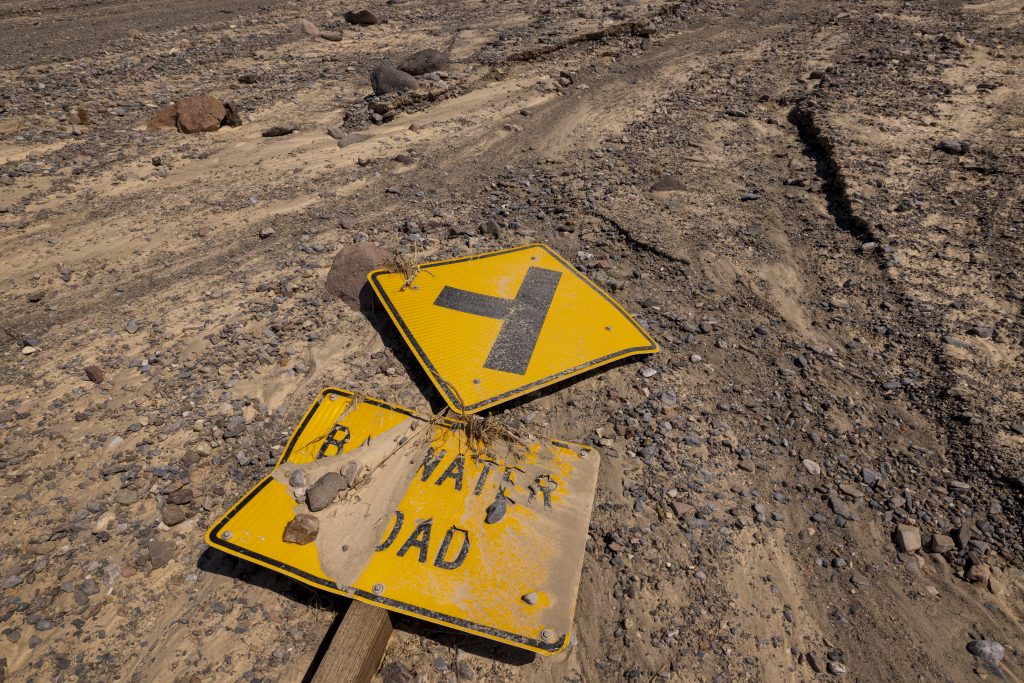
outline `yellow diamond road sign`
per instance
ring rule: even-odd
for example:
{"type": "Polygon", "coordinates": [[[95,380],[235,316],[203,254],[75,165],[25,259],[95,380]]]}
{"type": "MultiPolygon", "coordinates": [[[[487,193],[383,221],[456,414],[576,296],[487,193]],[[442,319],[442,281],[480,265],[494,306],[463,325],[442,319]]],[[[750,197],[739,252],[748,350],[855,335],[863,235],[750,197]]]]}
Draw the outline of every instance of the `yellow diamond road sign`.
{"type": "Polygon", "coordinates": [[[468,442],[465,430],[454,421],[428,420],[402,407],[328,388],[315,402],[292,437],[276,468],[224,514],[207,532],[207,541],[213,546],[321,589],[548,655],[562,650],[569,640],[599,466],[599,454],[582,446],[538,439],[515,447],[468,442]],[[339,491],[311,506],[309,488],[326,475],[343,482],[339,491]],[[288,535],[285,528],[301,519],[307,536],[288,535]]]}
{"type": "Polygon", "coordinates": [[[658,352],[657,343],[612,298],[546,245],[535,244],[463,258],[423,264],[410,286],[402,274],[380,270],[370,273],[369,281],[412,350],[450,406],[464,415],[479,411],[599,366],[631,355],[658,352]]]}

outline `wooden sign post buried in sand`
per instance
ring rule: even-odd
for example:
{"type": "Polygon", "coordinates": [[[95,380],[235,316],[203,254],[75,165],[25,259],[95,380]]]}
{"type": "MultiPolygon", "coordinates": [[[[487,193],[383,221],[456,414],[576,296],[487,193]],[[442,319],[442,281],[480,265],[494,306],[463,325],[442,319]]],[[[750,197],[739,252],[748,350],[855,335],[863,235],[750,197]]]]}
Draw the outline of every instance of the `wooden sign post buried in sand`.
{"type": "Polygon", "coordinates": [[[586,447],[517,434],[479,418],[424,418],[413,411],[336,389],[327,389],[319,396],[296,429],[275,469],[232,507],[207,531],[209,545],[327,591],[543,654],[556,653],[568,645],[599,465],[599,455],[586,447]]]}

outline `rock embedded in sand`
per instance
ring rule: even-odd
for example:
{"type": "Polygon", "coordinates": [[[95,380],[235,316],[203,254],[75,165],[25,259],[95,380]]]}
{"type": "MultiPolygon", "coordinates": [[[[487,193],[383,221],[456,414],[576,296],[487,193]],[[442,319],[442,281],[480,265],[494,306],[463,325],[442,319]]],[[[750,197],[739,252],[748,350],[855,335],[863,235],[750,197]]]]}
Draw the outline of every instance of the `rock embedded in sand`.
{"type": "Polygon", "coordinates": [[[367,279],[367,274],[386,260],[388,256],[386,252],[373,243],[367,242],[359,242],[342,247],[335,256],[325,282],[325,288],[328,294],[344,301],[354,310],[369,308],[374,300],[367,279]]]}
{"type": "Polygon", "coordinates": [[[663,175],[651,188],[651,192],[663,192],[680,191],[686,189],[686,187],[683,181],[677,177],[672,175],[663,175]]]}
{"type": "Polygon", "coordinates": [[[437,71],[441,69],[447,65],[449,60],[447,55],[437,49],[431,48],[427,48],[413,53],[405,58],[397,65],[400,70],[415,76],[437,71]]]}
{"type": "Polygon", "coordinates": [[[805,459],[801,462],[803,466],[808,473],[812,475],[817,476],[821,474],[821,470],[820,465],[816,462],[809,459],[805,459]]]}
{"type": "Polygon", "coordinates": [[[187,519],[187,513],[184,506],[175,504],[168,504],[164,506],[162,513],[162,520],[165,525],[170,526],[174,526],[183,522],[187,519]]]}
{"type": "Polygon", "coordinates": [[[413,76],[390,65],[380,64],[371,73],[371,84],[374,94],[379,96],[414,89],[418,86],[418,82],[413,76]]]}
{"type": "Polygon", "coordinates": [[[338,472],[328,472],[319,479],[312,485],[308,487],[306,492],[308,509],[312,512],[316,512],[326,508],[346,485],[346,479],[338,472]]]}
{"type": "Polygon", "coordinates": [[[320,31],[314,23],[304,18],[300,18],[296,26],[296,31],[298,32],[315,38],[320,36],[320,31]]]}
{"type": "Polygon", "coordinates": [[[207,95],[183,98],[176,103],[177,116],[176,121],[177,127],[180,132],[189,134],[193,133],[214,131],[218,129],[228,112],[227,107],[217,98],[207,95]]]}
{"type": "Polygon", "coordinates": [[[282,540],[287,543],[291,543],[301,545],[307,544],[315,540],[319,531],[319,520],[315,515],[300,513],[287,524],[283,533],[282,540]]]}
{"type": "Polygon", "coordinates": [[[914,526],[901,524],[897,526],[896,538],[897,546],[901,552],[908,553],[912,553],[921,549],[921,537],[920,530],[914,526]]]}
{"type": "Polygon", "coordinates": [[[148,542],[151,564],[154,569],[158,569],[165,566],[174,558],[176,549],[175,544],[171,541],[164,541],[153,539],[148,542]]]}
{"type": "Polygon", "coordinates": [[[348,11],[344,13],[344,20],[350,24],[359,25],[374,25],[380,23],[386,23],[386,19],[378,16],[369,10],[365,9],[354,11],[348,11]]]}
{"type": "Polygon", "coordinates": [[[985,662],[995,665],[1005,656],[1005,647],[998,642],[991,640],[972,640],[967,644],[966,648],[971,654],[985,662]]]}
{"type": "Polygon", "coordinates": [[[969,151],[970,147],[969,143],[951,139],[943,139],[935,143],[934,147],[936,150],[955,155],[960,155],[965,154],[969,151]]]}
{"type": "Polygon", "coordinates": [[[103,369],[98,366],[93,365],[85,367],[84,371],[89,380],[98,384],[104,382],[105,374],[103,369]]]}
{"type": "Polygon", "coordinates": [[[941,554],[952,551],[955,547],[954,541],[950,536],[942,534],[936,534],[932,536],[930,547],[932,552],[941,554]]]}
{"type": "Polygon", "coordinates": [[[114,499],[118,504],[127,506],[136,503],[139,499],[138,493],[132,489],[122,488],[117,491],[114,496],[114,499]]]}
{"type": "Polygon", "coordinates": [[[972,583],[983,583],[988,581],[991,576],[991,568],[986,563],[973,563],[965,573],[965,579],[972,583]]]}
{"type": "Polygon", "coordinates": [[[262,133],[262,137],[278,137],[288,135],[296,131],[298,128],[293,125],[276,125],[266,129],[262,133]]]}
{"type": "Polygon", "coordinates": [[[382,668],[379,674],[384,683],[411,683],[416,677],[414,673],[406,666],[399,662],[391,662],[382,668]]]}

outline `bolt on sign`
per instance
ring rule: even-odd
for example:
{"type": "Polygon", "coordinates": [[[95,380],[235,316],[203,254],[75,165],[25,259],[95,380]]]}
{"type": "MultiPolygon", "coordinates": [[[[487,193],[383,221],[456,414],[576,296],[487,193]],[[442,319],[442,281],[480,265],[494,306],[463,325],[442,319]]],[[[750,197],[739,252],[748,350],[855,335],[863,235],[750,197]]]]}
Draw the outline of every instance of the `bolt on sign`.
{"type": "Polygon", "coordinates": [[[658,346],[651,336],[612,298],[545,244],[531,245],[421,265],[411,283],[403,274],[381,270],[371,272],[367,278],[397,327],[449,405],[457,412],[468,415],[630,355],[658,352],[658,346]]]}
{"type": "Polygon", "coordinates": [[[222,516],[206,534],[209,545],[330,592],[544,654],[560,652],[569,641],[599,465],[599,454],[583,446],[509,435],[478,441],[463,421],[425,418],[407,409],[335,389],[325,389],[306,414],[274,470],[222,516]]]}

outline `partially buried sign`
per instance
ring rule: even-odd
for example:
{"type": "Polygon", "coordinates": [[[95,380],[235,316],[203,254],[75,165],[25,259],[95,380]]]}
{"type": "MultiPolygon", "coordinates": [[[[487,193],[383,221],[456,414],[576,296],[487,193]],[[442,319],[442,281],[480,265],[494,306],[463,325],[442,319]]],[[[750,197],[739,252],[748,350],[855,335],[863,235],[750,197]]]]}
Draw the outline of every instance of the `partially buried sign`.
{"type": "Polygon", "coordinates": [[[206,535],[212,546],[320,588],[393,610],[545,654],[561,651],[568,644],[599,465],[598,454],[584,447],[556,441],[485,439],[487,445],[467,434],[466,423],[424,418],[407,409],[329,388],[315,402],[292,437],[276,468],[218,520],[206,535]]]}
{"type": "Polygon", "coordinates": [[[536,244],[468,257],[423,264],[411,282],[404,274],[380,270],[370,273],[369,280],[399,330],[450,406],[459,413],[474,413],[596,367],[631,355],[658,352],[657,344],[618,303],[546,245],[536,244]]]}

